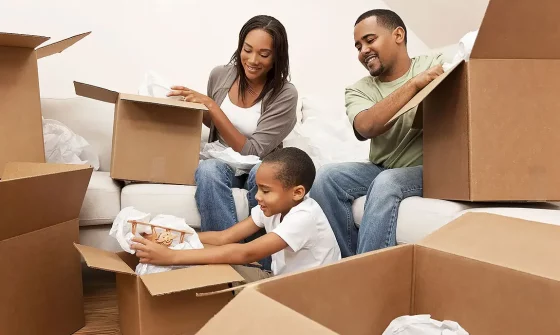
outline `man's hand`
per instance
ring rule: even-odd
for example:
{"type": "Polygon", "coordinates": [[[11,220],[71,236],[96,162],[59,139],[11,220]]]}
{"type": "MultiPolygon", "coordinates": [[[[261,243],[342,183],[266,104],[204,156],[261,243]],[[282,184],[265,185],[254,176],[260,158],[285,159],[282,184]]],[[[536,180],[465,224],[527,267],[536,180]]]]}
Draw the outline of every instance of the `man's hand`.
{"type": "Polygon", "coordinates": [[[190,89],[183,86],[171,86],[172,91],[167,94],[168,97],[175,96],[182,96],[184,99],[184,101],[203,104],[208,108],[210,108],[210,106],[213,102],[213,100],[207,96],[190,89]]]}
{"type": "Polygon", "coordinates": [[[141,237],[135,237],[131,240],[136,243],[131,245],[131,249],[136,250],[136,256],[140,259],[140,263],[144,263],[158,265],[173,265],[174,261],[175,251],[141,237]]]}
{"type": "Polygon", "coordinates": [[[421,73],[412,79],[412,82],[418,90],[422,90],[424,88],[437,77],[442,74],[444,73],[443,66],[439,64],[421,73]]]}

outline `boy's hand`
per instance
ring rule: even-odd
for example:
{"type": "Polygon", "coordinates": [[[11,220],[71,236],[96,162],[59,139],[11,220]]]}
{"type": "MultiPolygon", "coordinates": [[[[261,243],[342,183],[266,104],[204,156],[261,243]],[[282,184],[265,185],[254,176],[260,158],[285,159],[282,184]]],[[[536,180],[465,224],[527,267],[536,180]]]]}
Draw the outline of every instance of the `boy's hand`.
{"type": "Polygon", "coordinates": [[[145,263],[157,265],[173,265],[174,261],[174,251],[166,247],[153,242],[141,237],[135,237],[131,240],[136,243],[131,245],[131,249],[136,250],[136,256],[140,259],[140,263],[145,263]]]}

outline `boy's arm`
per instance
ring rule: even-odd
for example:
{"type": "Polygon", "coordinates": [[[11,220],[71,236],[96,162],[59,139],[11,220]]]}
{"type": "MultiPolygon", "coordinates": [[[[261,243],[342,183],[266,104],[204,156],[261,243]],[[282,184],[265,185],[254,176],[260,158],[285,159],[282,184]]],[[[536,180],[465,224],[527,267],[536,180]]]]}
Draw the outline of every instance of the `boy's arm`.
{"type": "Polygon", "coordinates": [[[242,221],[223,231],[206,232],[202,232],[198,234],[200,241],[204,244],[219,246],[232,243],[236,243],[246,238],[259,231],[261,228],[256,225],[251,216],[248,217],[248,218],[242,221]]]}
{"type": "Polygon", "coordinates": [[[136,254],[140,259],[140,263],[147,263],[157,265],[191,265],[214,264],[246,264],[254,262],[271,255],[288,247],[287,243],[278,235],[274,233],[269,233],[259,238],[246,244],[228,244],[204,249],[184,250],[173,250],[142,238],[135,237],[133,241],[138,243],[132,244],[132,249],[136,249],[136,254]]]}

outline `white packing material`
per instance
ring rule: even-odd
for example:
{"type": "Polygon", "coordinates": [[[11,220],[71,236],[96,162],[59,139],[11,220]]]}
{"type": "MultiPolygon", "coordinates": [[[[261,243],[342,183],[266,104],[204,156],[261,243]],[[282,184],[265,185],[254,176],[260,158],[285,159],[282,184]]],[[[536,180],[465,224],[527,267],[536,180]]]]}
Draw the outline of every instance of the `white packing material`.
{"type": "Polygon", "coordinates": [[[444,71],[447,71],[456,64],[462,61],[462,60],[469,61],[470,57],[478,32],[478,30],[469,32],[462,37],[459,42],[458,50],[453,59],[451,63],[444,63],[443,65],[444,71]]]}
{"type": "Polygon", "coordinates": [[[94,170],[99,170],[100,165],[99,161],[99,157],[95,151],[87,141],[82,137],[76,134],[65,125],[57,120],[42,118],[45,155],[47,163],[70,164],[84,164],[92,166],[94,170]]]}
{"type": "Polygon", "coordinates": [[[166,80],[154,71],[149,71],[145,73],[144,78],[138,90],[139,95],[155,97],[162,98],[171,98],[179,100],[183,98],[179,96],[175,97],[167,97],[167,94],[172,91],[171,86],[166,80]]]}
{"type": "Polygon", "coordinates": [[[226,146],[218,141],[206,144],[200,154],[201,159],[217,159],[227,164],[235,170],[235,175],[237,176],[249,173],[253,167],[261,162],[260,157],[253,155],[242,155],[231,148],[226,146]]]}
{"type": "Polygon", "coordinates": [[[442,322],[432,319],[430,315],[407,315],[396,318],[392,321],[387,329],[384,331],[382,335],[469,335],[469,333],[460,326],[457,322],[446,320],[442,322]]]}
{"type": "MultiPolygon", "coordinates": [[[[109,235],[115,238],[123,250],[134,255],[135,251],[130,247],[134,243],[131,239],[135,236],[140,236],[144,234],[152,234],[152,230],[150,226],[140,224],[136,226],[136,231],[133,235],[132,228],[132,224],[128,221],[136,221],[148,223],[161,227],[188,232],[181,243],[179,233],[172,231],[162,236],[166,229],[160,228],[155,228],[156,234],[161,238],[167,238],[171,239],[170,249],[177,250],[204,249],[204,248],[195,230],[186,224],[185,219],[170,215],[160,214],[151,219],[151,214],[139,211],[131,206],[121,210],[114,221],[111,229],[109,235]]],[[[189,266],[158,266],[150,264],[143,264],[139,263],[135,270],[136,274],[141,275],[169,271],[174,269],[187,267],[189,266]]]]}

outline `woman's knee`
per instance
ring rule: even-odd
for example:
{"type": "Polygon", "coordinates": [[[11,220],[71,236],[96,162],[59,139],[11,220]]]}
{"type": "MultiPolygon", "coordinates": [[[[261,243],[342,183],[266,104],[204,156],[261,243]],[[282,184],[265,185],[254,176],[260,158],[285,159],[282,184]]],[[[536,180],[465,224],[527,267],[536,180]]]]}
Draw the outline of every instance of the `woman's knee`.
{"type": "Polygon", "coordinates": [[[209,181],[223,180],[233,173],[231,168],[225,163],[216,159],[208,159],[200,162],[198,167],[195,173],[195,179],[197,184],[200,184],[209,181]]]}

